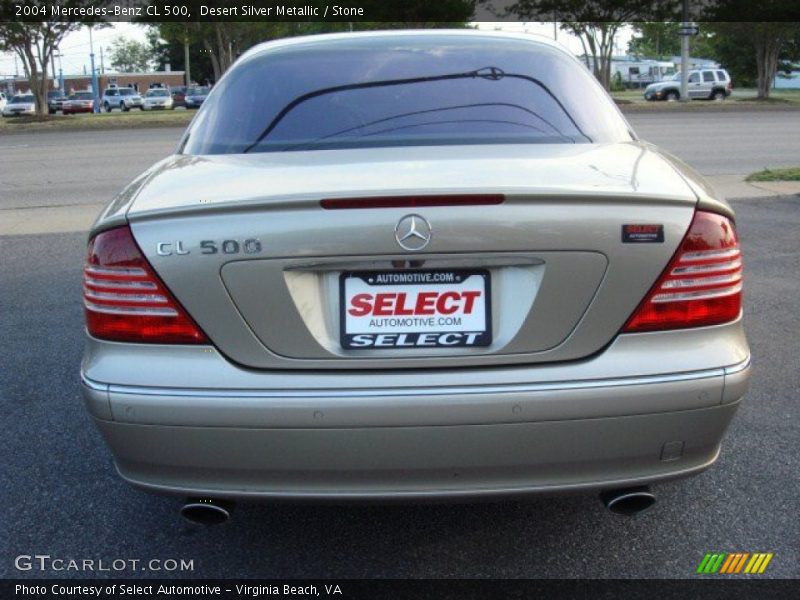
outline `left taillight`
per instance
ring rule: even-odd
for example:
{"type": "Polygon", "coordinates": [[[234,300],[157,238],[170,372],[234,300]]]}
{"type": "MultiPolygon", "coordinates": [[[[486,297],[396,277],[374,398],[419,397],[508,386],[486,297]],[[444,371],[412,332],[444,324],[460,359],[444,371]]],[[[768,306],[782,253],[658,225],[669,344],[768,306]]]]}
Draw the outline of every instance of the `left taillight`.
{"type": "Polygon", "coordinates": [[[99,233],[90,240],[83,278],[83,295],[87,328],[90,335],[97,338],[115,341],[170,344],[207,344],[208,339],[154,272],[136,243],[129,227],[125,226],[99,233]]]}

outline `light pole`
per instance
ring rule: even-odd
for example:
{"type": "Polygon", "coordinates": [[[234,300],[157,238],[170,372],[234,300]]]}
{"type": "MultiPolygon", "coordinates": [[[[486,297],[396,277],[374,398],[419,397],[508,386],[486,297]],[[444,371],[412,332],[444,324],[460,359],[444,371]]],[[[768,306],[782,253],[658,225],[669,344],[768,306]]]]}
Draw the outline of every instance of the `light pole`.
{"type": "MultiPolygon", "coordinates": [[[[689,35],[683,33],[681,39],[681,74],[680,101],[685,102],[689,102],[688,87],[689,50],[689,35]]],[[[688,0],[683,0],[682,7],[682,28],[684,30],[690,26],[689,19],[688,0]]]]}
{"type": "Polygon", "coordinates": [[[95,68],[92,32],[92,25],[89,26],[90,44],[90,64],[92,80],[93,104],[93,113],[99,113],[98,81],[97,72],[95,68]]]}
{"type": "Polygon", "coordinates": [[[188,87],[191,83],[191,73],[190,60],[189,45],[188,32],[184,38],[184,51],[185,73],[185,85],[188,87]]]}
{"type": "Polygon", "coordinates": [[[59,51],[56,56],[59,61],[59,88],[63,94],[64,92],[64,81],[62,65],[62,58],[63,54],[59,51]]]}

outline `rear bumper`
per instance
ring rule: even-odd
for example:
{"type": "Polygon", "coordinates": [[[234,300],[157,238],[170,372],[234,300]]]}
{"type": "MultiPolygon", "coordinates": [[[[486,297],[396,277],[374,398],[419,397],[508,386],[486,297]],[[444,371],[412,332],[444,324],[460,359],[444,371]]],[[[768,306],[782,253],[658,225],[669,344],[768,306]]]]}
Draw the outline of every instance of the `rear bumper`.
{"type": "MultiPolygon", "coordinates": [[[[658,374],[529,383],[509,380],[524,375],[541,377],[543,367],[490,370],[480,376],[504,380],[474,384],[468,376],[450,371],[450,385],[431,385],[447,375],[342,375],[351,386],[317,387],[314,373],[257,373],[256,378],[273,384],[261,389],[245,386],[222,389],[160,387],[97,382],[91,375],[112,368],[114,361],[94,363],[90,349],[83,381],[84,395],[95,422],[112,450],[119,473],[134,485],[161,493],[239,498],[332,499],[479,496],[619,487],[690,475],[708,468],[716,459],[724,433],[748,385],[750,357],[728,366],[658,374]],[[406,385],[379,387],[386,378],[406,376],[406,385]]],[[[747,351],[738,323],[718,332],[728,340],[727,350],[736,354],[747,351]]],[[[602,360],[625,355],[614,343],[602,360]]],[[[646,334],[628,337],[627,343],[654,340],[646,334]]],[[[215,351],[195,348],[187,351],[207,354],[215,351]]],[[[160,376],[154,371],[148,374],[154,382],[160,376]]]]}
{"type": "Polygon", "coordinates": [[[714,408],[613,418],[484,425],[410,427],[376,427],[320,429],[300,428],[291,429],[138,425],[95,420],[113,451],[119,475],[135,486],[160,493],[190,496],[280,499],[385,499],[490,496],[631,486],[695,474],[711,466],[719,454],[720,440],[739,403],[714,408]]]}

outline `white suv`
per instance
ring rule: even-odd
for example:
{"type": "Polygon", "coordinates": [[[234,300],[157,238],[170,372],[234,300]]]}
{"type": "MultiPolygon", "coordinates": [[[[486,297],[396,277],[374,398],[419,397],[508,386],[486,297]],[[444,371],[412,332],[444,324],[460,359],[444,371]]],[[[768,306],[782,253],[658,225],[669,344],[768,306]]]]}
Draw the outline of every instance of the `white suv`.
{"type": "MultiPolygon", "coordinates": [[[[690,99],[707,99],[721,101],[732,93],[732,84],[731,79],[727,71],[723,69],[698,69],[689,72],[688,85],[688,94],[690,99]]],[[[667,80],[648,85],[644,92],[645,99],[653,101],[658,100],[676,101],[680,99],[681,73],[679,72],[667,80]]]]}
{"type": "Polygon", "coordinates": [[[111,112],[114,108],[118,108],[125,113],[132,108],[138,108],[143,111],[143,100],[141,96],[135,89],[128,87],[110,87],[105,90],[102,99],[102,107],[107,112],[111,112]]]}

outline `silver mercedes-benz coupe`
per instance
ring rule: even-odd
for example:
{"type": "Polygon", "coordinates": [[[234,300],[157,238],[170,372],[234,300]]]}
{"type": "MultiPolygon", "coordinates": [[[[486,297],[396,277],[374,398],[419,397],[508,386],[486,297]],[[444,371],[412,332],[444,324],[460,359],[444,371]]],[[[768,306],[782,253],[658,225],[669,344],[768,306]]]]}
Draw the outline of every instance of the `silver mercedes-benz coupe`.
{"type": "Polygon", "coordinates": [[[651,482],[698,473],[715,463],[724,433],[747,387],[751,359],[741,320],[742,262],[732,211],[690,167],[639,138],[585,66],[558,45],[536,37],[465,30],[322,35],[261,44],[244,54],[216,85],[171,156],[154,165],[114,198],[91,229],[83,288],[88,343],[81,373],[86,404],[124,479],[143,489],[188,497],[184,515],[205,522],[223,519],[235,499],[416,499],[595,489],[618,512],[635,513],[652,503],[651,482]]]}

